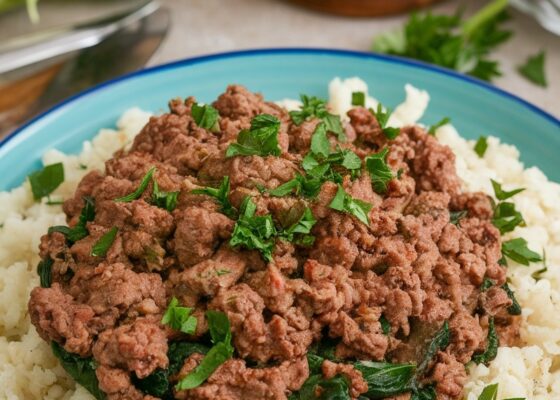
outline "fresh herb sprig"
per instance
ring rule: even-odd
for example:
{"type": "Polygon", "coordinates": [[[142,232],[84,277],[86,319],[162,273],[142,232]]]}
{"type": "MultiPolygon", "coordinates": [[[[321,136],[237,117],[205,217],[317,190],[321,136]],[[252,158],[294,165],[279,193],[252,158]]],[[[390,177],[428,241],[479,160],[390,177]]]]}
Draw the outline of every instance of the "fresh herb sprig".
{"type": "Polygon", "coordinates": [[[84,206],[81,211],[78,221],[75,226],[71,228],[66,226],[53,226],[48,229],[48,233],[58,232],[64,234],[68,242],[74,243],[88,236],[89,232],[87,228],[87,223],[94,220],[95,216],[95,211],[94,198],[87,196],[83,198],[84,202],[84,206]]]}
{"type": "Polygon", "coordinates": [[[392,54],[413,58],[456,70],[489,81],[496,77],[502,75],[497,62],[489,58],[490,52],[499,45],[509,39],[512,33],[501,26],[508,19],[506,8],[508,4],[508,0],[494,0],[468,19],[462,19],[460,13],[453,15],[436,15],[429,13],[421,14],[413,13],[402,30],[387,33],[374,38],[373,50],[377,52],[392,54]]]}
{"type": "Polygon", "coordinates": [[[305,121],[314,117],[320,119],[324,126],[327,132],[331,132],[337,135],[339,141],[344,142],[346,138],[339,116],[330,113],[327,109],[327,102],[314,96],[309,96],[302,94],[300,97],[302,102],[302,106],[299,110],[291,111],[289,113],[292,120],[296,125],[300,125],[305,121]]]}
{"type": "Polygon", "coordinates": [[[337,191],[337,192],[333,199],[329,205],[329,207],[338,211],[344,212],[354,216],[360,221],[366,225],[369,225],[369,219],[368,214],[372,207],[371,204],[361,200],[352,198],[344,189],[340,184],[337,191]]]}
{"type": "Polygon", "coordinates": [[[370,112],[374,115],[378,122],[385,136],[390,140],[394,139],[400,134],[400,129],[396,127],[391,127],[387,126],[391,113],[392,112],[388,108],[384,110],[383,104],[379,103],[378,102],[377,109],[378,110],[370,109],[370,112]]]}
{"type": "Polygon", "coordinates": [[[387,184],[395,177],[392,171],[387,164],[386,160],[389,150],[387,146],[380,151],[365,158],[366,171],[368,171],[374,190],[378,193],[382,194],[387,192],[387,184]]]}
{"type": "Polygon", "coordinates": [[[220,206],[220,211],[224,214],[231,218],[235,217],[237,213],[235,209],[232,205],[229,199],[230,185],[230,181],[229,176],[224,176],[218,188],[208,187],[197,189],[191,191],[192,194],[206,195],[214,198],[220,206]]]}
{"type": "Polygon", "coordinates": [[[226,158],[237,156],[249,156],[251,155],[266,156],[270,155],[279,156],[281,153],[278,142],[278,133],[280,126],[280,121],[274,116],[266,114],[259,114],[251,120],[251,125],[250,129],[246,129],[239,132],[236,143],[231,143],[226,150],[226,158]]]}
{"type": "Polygon", "coordinates": [[[191,108],[191,114],[196,124],[200,127],[209,130],[214,133],[219,132],[219,113],[215,108],[210,105],[205,105],[197,103],[194,103],[191,108]]]}
{"type": "Polygon", "coordinates": [[[191,315],[193,309],[189,307],[185,307],[179,306],[179,300],[175,297],[173,297],[170,302],[162,318],[161,323],[169,326],[173,329],[191,335],[195,333],[197,325],[197,318],[191,315]]]}

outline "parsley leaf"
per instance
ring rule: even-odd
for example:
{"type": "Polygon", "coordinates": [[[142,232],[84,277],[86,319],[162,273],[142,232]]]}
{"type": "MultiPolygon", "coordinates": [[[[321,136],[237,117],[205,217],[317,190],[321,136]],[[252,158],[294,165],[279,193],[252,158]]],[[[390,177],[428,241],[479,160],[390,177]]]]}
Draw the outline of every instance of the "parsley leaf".
{"type": "Polygon", "coordinates": [[[371,113],[375,116],[384,134],[388,139],[392,140],[396,138],[400,133],[400,129],[395,127],[387,127],[387,123],[390,117],[391,112],[387,108],[386,111],[383,111],[383,107],[381,103],[378,103],[377,110],[369,109],[371,113]]]}
{"type": "Polygon", "coordinates": [[[372,205],[364,201],[357,199],[352,198],[349,194],[347,194],[342,186],[338,184],[338,191],[329,205],[330,208],[353,215],[364,224],[369,225],[369,221],[368,214],[372,207],[372,205]]]}
{"type": "Polygon", "coordinates": [[[93,246],[91,252],[91,256],[96,257],[104,257],[112,245],[116,237],[118,231],[118,227],[113,227],[107,232],[101,236],[93,246]]]}
{"type": "Polygon", "coordinates": [[[330,153],[330,143],[328,139],[325,124],[321,122],[317,126],[312,136],[310,149],[313,154],[322,157],[327,157],[330,153]]]}
{"type": "Polygon", "coordinates": [[[351,104],[354,106],[359,106],[364,107],[365,105],[365,93],[363,92],[352,92],[351,99],[351,104]]]}
{"type": "Polygon", "coordinates": [[[483,281],[483,282],[480,287],[480,291],[483,292],[487,290],[494,285],[493,281],[488,278],[485,277],[483,281]]]}
{"type": "Polygon", "coordinates": [[[542,274],[546,273],[548,271],[548,267],[546,257],[546,253],[544,249],[542,258],[543,264],[543,268],[540,269],[535,271],[531,274],[532,278],[538,281],[541,279],[542,279],[542,274]]]}
{"type": "Polygon", "coordinates": [[[64,180],[64,168],[62,163],[57,163],[45,166],[42,170],[36,171],[28,175],[29,180],[34,199],[37,201],[44,197],[49,196],[64,180]]]}
{"type": "Polygon", "coordinates": [[[280,125],[280,121],[274,116],[266,114],[261,114],[253,118],[251,122],[251,126],[249,130],[242,130],[237,137],[237,143],[231,143],[226,150],[226,158],[237,156],[244,156],[253,155],[266,156],[270,155],[279,156],[281,151],[278,145],[278,133],[280,125]]]}
{"type": "Polygon", "coordinates": [[[516,298],[514,293],[509,286],[507,282],[506,283],[500,287],[507,293],[508,297],[512,300],[512,305],[507,308],[508,313],[511,315],[521,315],[522,311],[521,307],[516,298]]]}
{"type": "Polygon", "coordinates": [[[450,214],[450,223],[456,225],[458,225],[461,219],[462,219],[468,215],[468,211],[466,210],[462,210],[460,211],[451,211],[450,214]]]}
{"type": "Polygon", "coordinates": [[[488,58],[491,51],[510,37],[512,33],[500,27],[508,18],[506,11],[508,0],[493,0],[467,20],[462,20],[459,14],[451,15],[434,15],[429,12],[423,14],[413,13],[402,29],[396,32],[389,32],[374,39],[373,51],[387,53],[417,59],[460,71],[485,80],[490,80],[494,77],[501,75],[496,62],[488,58]]]}
{"type": "Polygon", "coordinates": [[[130,202],[139,198],[143,193],[146,189],[153,175],[156,170],[156,167],[151,167],[142,179],[137,189],[131,193],[125,196],[114,199],[115,202],[130,202]]]}
{"type": "Polygon", "coordinates": [[[310,208],[306,207],[302,215],[299,220],[285,230],[281,232],[279,236],[285,240],[291,242],[295,241],[299,244],[308,246],[313,244],[315,238],[310,234],[311,230],[317,221],[316,221],[310,208]],[[295,240],[296,233],[299,237],[299,240],[295,240]]]}
{"type": "Polygon", "coordinates": [[[87,222],[93,221],[95,217],[95,212],[94,199],[90,197],[86,196],[83,199],[85,204],[81,211],[77,224],[72,228],[64,226],[53,226],[48,229],[48,233],[59,232],[65,235],[67,239],[70,243],[74,243],[86,237],[90,233],[87,229],[87,222]]]}
{"type": "Polygon", "coordinates": [[[478,400],[497,400],[498,386],[497,382],[496,384],[492,384],[485,387],[478,398],[478,400]]]}
{"type": "Polygon", "coordinates": [[[197,367],[187,375],[180,380],[175,387],[176,391],[191,389],[199,386],[222,364],[232,356],[234,350],[231,344],[231,333],[229,321],[225,313],[211,310],[206,313],[210,334],[214,345],[208,352],[197,367]]]}
{"type": "Polygon", "coordinates": [[[435,136],[436,130],[441,127],[447,124],[451,121],[449,117],[445,117],[443,118],[435,124],[429,127],[428,134],[432,136],[435,136]]]}
{"type": "Polygon", "coordinates": [[[176,207],[177,203],[177,199],[180,192],[179,191],[169,192],[160,191],[156,180],[153,177],[153,182],[152,203],[158,207],[165,209],[171,213],[176,207]]]}
{"type": "Polygon", "coordinates": [[[379,152],[371,155],[365,158],[365,165],[371,179],[373,187],[377,193],[385,193],[387,190],[387,183],[394,178],[393,172],[386,163],[386,158],[389,151],[389,147],[386,147],[379,152]]]}
{"type": "Polygon", "coordinates": [[[229,176],[224,176],[220,185],[216,190],[216,188],[208,187],[200,189],[196,189],[191,191],[192,194],[200,194],[207,195],[211,197],[215,198],[221,207],[221,212],[231,218],[234,218],[236,214],[236,210],[232,205],[230,201],[228,196],[230,191],[230,181],[229,176]]]}
{"type": "Polygon", "coordinates": [[[547,87],[547,81],[544,68],[545,60],[545,53],[546,52],[542,51],[537,54],[533,56],[528,57],[525,64],[518,66],[518,72],[527,79],[532,82],[538,85],[543,87],[547,87]]]}
{"type": "Polygon", "coordinates": [[[385,316],[383,315],[381,315],[380,319],[379,317],[379,322],[381,326],[382,330],[382,331],[385,335],[389,335],[391,331],[391,326],[389,322],[385,316]]]}
{"type": "Polygon", "coordinates": [[[475,153],[481,158],[483,158],[487,149],[488,145],[487,142],[487,138],[484,136],[480,136],[475,144],[474,149],[475,153]]]}
{"type": "Polygon", "coordinates": [[[542,261],[541,256],[537,253],[531,250],[527,246],[527,241],[522,238],[515,238],[502,243],[502,253],[503,255],[520,264],[527,266],[532,262],[538,262],[542,261]]]}
{"type": "Polygon", "coordinates": [[[179,306],[179,302],[177,298],[173,297],[170,302],[167,309],[164,314],[161,323],[169,326],[173,329],[191,335],[195,333],[197,325],[197,320],[195,317],[191,316],[192,308],[179,306]]]}
{"type": "Polygon", "coordinates": [[[497,227],[502,235],[508,232],[512,231],[518,226],[524,226],[525,222],[521,213],[517,211],[514,203],[508,202],[501,202],[494,208],[494,215],[492,221],[493,225],[497,227]]]}
{"type": "Polygon", "coordinates": [[[512,197],[517,194],[525,190],[524,188],[515,189],[511,191],[504,191],[502,188],[501,184],[493,180],[491,180],[495,195],[498,200],[505,200],[512,197]]]}
{"type": "Polygon", "coordinates": [[[336,134],[339,141],[344,142],[346,137],[339,116],[329,113],[327,109],[327,105],[326,101],[313,96],[302,95],[300,97],[302,102],[302,106],[300,110],[292,111],[289,113],[292,120],[296,125],[300,125],[305,121],[313,117],[321,119],[325,126],[327,132],[332,132],[336,134]]]}
{"type": "Polygon", "coordinates": [[[490,317],[489,321],[487,339],[487,345],[485,351],[481,354],[473,355],[472,360],[477,364],[483,363],[486,364],[495,359],[498,350],[499,344],[499,338],[496,331],[493,317],[490,317]]]}
{"type": "Polygon", "coordinates": [[[304,176],[297,173],[295,178],[281,185],[274,189],[268,191],[269,194],[276,197],[282,197],[292,193],[296,195],[302,195],[309,198],[315,197],[319,192],[323,181],[320,177],[316,177],[309,175],[304,176]]]}
{"type": "Polygon", "coordinates": [[[256,210],[256,206],[250,197],[245,197],[241,205],[239,218],[236,223],[229,243],[231,247],[242,246],[251,250],[258,250],[266,261],[272,261],[272,254],[275,242],[275,237],[277,233],[271,215],[259,216],[255,215],[256,210]]]}
{"type": "Polygon", "coordinates": [[[52,266],[54,262],[51,258],[47,256],[47,258],[39,262],[37,268],[37,273],[40,279],[40,287],[47,288],[51,287],[52,281],[52,266]]]}
{"type": "Polygon", "coordinates": [[[209,130],[214,133],[219,132],[220,127],[218,121],[219,117],[219,113],[215,108],[210,105],[202,105],[198,103],[194,103],[191,108],[191,113],[194,120],[199,127],[209,130]]]}

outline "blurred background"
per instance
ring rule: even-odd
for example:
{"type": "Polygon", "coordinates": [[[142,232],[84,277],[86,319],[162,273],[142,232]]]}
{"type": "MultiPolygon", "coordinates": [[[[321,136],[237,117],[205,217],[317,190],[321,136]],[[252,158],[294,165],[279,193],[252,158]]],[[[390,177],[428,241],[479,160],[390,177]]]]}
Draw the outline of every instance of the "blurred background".
{"type": "Polygon", "coordinates": [[[376,50],[427,60],[478,76],[533,103],[556,116],[560,117],[560,35],[560,0],[473,1],[389,0],[163,0],[156,2],[144,0],[0,0],[0,135],[9,131],[33,115],[80,90],[131,71],[188,57],[233,50],[269,47],[324,47],[371,51],[375,43],[376,50]],[[486,72],[475,71],[471,64],[483,56],[496,65],[481,64],[486,72]],[[454,16],[459,9],[462,13],[453,21],[439,18],[425,19],[428,11],[433,16],[454,16]],[[410,13],[420,7],[418,18],[411,20],[410,13]],[[460,59],[453,61],[446,60],[451,52],[460,59]],[[448,48],[465,47],[459,54],[448,48]],[[405,35],[407,48],[402,47],[405,35]]]}

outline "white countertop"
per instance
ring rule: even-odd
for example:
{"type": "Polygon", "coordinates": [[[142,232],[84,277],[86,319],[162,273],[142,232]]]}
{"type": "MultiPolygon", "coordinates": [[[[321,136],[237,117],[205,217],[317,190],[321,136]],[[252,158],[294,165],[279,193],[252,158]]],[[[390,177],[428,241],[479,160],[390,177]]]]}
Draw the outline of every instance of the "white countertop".
{"type": "MultiPolygon", "coordinates": [[[[162,0],[163,5],[170,9],[172,21],[171,31],[162,46],[151,60],[151,65],[196,55],[241,49],[271,47],[327,47],[360,50],[368,50],[376,33],[383,32],[402,25],[407,16],[360,19],[341,17],[318,13],[301,8],[281,0],[162,0]]],[[[535,21],[521,13],[512,10],[513,17],[509,24],[515,36],[500,47],[494,57],[499,60],[504,75],[494,81],[496,85],[533,103],[560,118],[560,38],[542,29],[535,21]],[[541,48],[546,51],[546,70],[549,88],[541,88],[527,81],[516,72],[516,66],[525,61],[528,55],[536,54],[541,48]]],[[[453,12],[461,2],[449,1],[435,7],[436,10],[453,12]]],[[[480,7],[485,1],[475,0],[469,2],[467,12],[480,7]]]]}

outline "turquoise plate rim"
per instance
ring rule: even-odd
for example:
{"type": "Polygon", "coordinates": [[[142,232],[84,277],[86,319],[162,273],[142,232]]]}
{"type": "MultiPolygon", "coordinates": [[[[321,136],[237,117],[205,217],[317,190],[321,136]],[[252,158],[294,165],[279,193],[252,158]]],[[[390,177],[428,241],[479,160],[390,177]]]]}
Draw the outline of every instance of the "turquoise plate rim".
{"type": "Polygon", "coordinates": [[[44,117],[62,107],[72,103],[83,97],[119,82],[139,76],[190,65],[223,59],[257,55],[278,54],[318,54],[350,56],[357,58],[375,59],[397,64],[412,66],[442,74],[463,81],[470,83],[518,103],[522,106],[548,120],[560,128],[560,119],[528,101],[518,96],[479,79],[445,68],[407,58],[370,52],[352,50],[329,48],[297,47],[281,47],[277,48],[260,48],[216,53],[188,58],[170,62],[128,73],[94,86],[78,93],[60,102],[26,122],[0,141],[0,150],[28,127],[44,117]]]}

